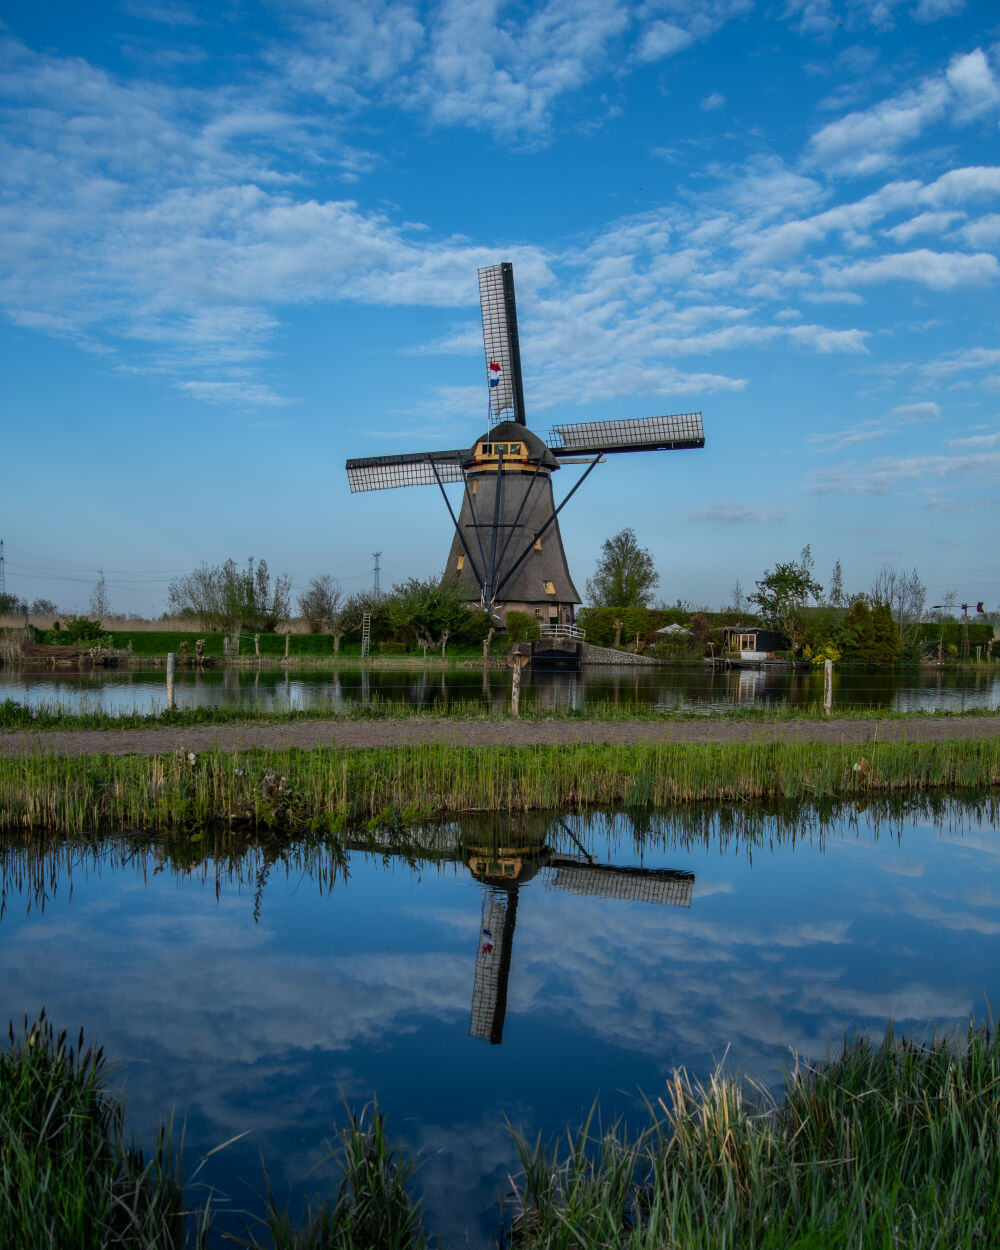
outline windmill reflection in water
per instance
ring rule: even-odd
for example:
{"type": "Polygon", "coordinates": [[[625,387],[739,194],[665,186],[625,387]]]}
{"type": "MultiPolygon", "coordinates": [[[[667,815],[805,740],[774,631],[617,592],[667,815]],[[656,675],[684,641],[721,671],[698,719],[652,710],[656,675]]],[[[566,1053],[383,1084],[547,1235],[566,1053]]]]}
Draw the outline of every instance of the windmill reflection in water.
{"type": "Polygon", "coordinates": [[[533,841],[525,829],[519,837],[467,845],[466,861],[471,874],[484,886],[482,918],[477,951],[469,1034],[498,1046],[502,1040],[520,886],[537,877],[543,878],[547,887],[578,895],[690,908],[695,874],[687,871],[622,866],[600,862],[588,853],[565,823],[559,822],[561,828],[579,847],[579,853],[556,852],[541,838],[533,841]]]}
{"type": "Polygon", "coordinates": [[[691,871],[647,868],[602,862],[592,855],[564,820],[542,813],[505,813],[463,818],[461,822],[409,831],[406,835],[390,829],[369,832],[363,840],[348,840],[348,849],[402,857],[413,865],[429,860],[463,862],[482,887],[482,919],[478,935],[469,1034],[498,1046],[502,1040],[520,887],[537,878],[548,888],[580,896],[690,908],[695,875],[691,871]],[[565,850],[567,839],[576,849],[565,850]]]}

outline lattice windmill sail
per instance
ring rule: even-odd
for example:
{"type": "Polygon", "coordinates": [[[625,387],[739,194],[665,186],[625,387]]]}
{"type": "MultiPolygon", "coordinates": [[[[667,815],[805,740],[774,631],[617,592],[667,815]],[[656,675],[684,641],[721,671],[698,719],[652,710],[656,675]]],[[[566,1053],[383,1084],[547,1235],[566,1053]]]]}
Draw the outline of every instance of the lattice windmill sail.
{"type": "Polygon", "coordinates": [[[526,424],[512,266],[507,262],[478,271],[489,398],[490,427],[470,448],[390,455],[348,460],[346,466],[351,492],[419,485],[439,485],[455,529],[445,574],[466,586],[470,598],[491,611],[525,610],[547,624],[569,624],[581,599],[569,573],[558,524],[558,514],[594,468],[609,454],[704,448],[705,442],[700,412],[558,425],[550,432],[548,446],[526,424]],[[550,475],[565,464],[583,460],[588,466],[557,508],[550,475]],[[457,519],[444,486],[461,482],[465,488],[457,519]]]}

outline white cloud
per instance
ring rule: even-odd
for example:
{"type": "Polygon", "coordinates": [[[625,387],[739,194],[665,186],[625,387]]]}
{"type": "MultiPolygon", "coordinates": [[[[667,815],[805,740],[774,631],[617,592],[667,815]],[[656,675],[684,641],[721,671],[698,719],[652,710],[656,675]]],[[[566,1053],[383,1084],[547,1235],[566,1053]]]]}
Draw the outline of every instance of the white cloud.
{"type": "Polygon", "coordinates": [[[913,13],[914,19],[921,23],[931,23],[960,13],[965,8],[965,0],[920,0],[913,13]]]}
{"type": "Polygon", "coordinates": [[[950,64],[946,73],[948,82],[955,94],[957,101],[956,119],[960,122],[965,122],[997,109],[1000,104],[1000,88],[988,59],[982,50],[978,48],[964,57],[956,57],[950,64]]]}
{"type": "Polygon", "coordinates": [[[718,502],[707,504],[699,508],[685,511],[681,515],[681,519],[687,521],[715,523],[733,526],[783,524],[786,520],[786,513],[780,509],[762,509],[750,504],[734,502],[718,502]]]}
{"type": "Polygon", "coordinates": [[[214,405],[240,408],[284,406],[294,402],[277,394],[268,387],[259,384],[240,381],[181,381],[174,384],[177,389],[187,395],[214,405]]]}
{"type": "Polygon", "coordinates": [[[157,3],[152,0],[127,0],[122,5],[124,12],[139,19],[171,26],[192,26],[201,24],[201,20],[188,4],[181,3],[177,0],[157,3]]]}
{"type": "Polygon", "coordinates": [[[1000,103],[1000,89],[986,55],[978,48],[971,53],[954,57],[943,74],[927,77],[919,84],[866,110],[854,112],[821,128],[811,139],[810,145],[815,162],[836,172],[858,175],[874,173],[886,167],[897,149],[915,139],[931,125],[946,119],[959,126],[996,109],[1000,103]]]}
{"type": "Polygon", "coordinates": [[[957,449],[982,450],[988,450],[1000,447],[1000,432],[983,435],[976,435],[949,441],[949,447],[957,449]]]}
{"type": "Polygon", "coordinates": [[[659,60],[671,55],[691,45],[694,41],[691,34],[670,22],[659,21],[651,24],[642,38],[637,55],[640,62],[650,62],[659,60]]]}
{"type": "Polygon", "coordinates": [[[797,17],[797,28],[801,33],[825,35],[836,29],[837,23],[831,0],[787,0],[784,16],[788,18],[797,17]]]}
{"type": "Polygon", "coordinates": [[[940,415],[940,407],[936,402],[925,401],[899,405],[892,409],[892,415],[905,422],[919,422],[939,419],[940,415]]]}
{"type": "Polygon", "coordinates": [[[995,454],[954,456],[938,455],[877,459],[863,466],[851,460],[827,470],[817,471],[809,476],[809,492],[817,495],[840,494],[887,494],[900,484],[932,479],[994,477],[1000,472],[1000,452],[995,454]]]}
{"type": "Polygon", "coordinates": [[[983,285],[1000,276],[1000,266],[995,256],[987,253],[966,254],[957,252],[941,253],[924,248],[913,251],[887,255],[875,260],[857,262],[841,266],[829,263],[825,268],[825,281],[831,286],[855,286],[897,280],[916,282],[937,291],[947,291],[962,287],[983,285]]]}
{"type": "Polygon", "coordinates": [[[714,111],[723,107],[726,102],[726,97],[718,92],[714,92],[703,98],[701,102],[701,108],[705,111],[714,111]]]}
{"type": "Polygon", "coordinates": [[[920,370],[924,377],[934,381],[938,381],[966,371],[993,367],[1000,364],[1000,349],[976,347],[941,357],[922,366],[920,370]]]}
{"type": "Polygon", "coordinates": [[[924,212],[885,231],[896,243],[907,243],[918,234],[927,233],[939,233],[949,228],[953,221],[962,217],[962,212],[924,212]]]}
{"type": "Polygon", "coordinates": [[[814,445],[817,452],[831,454],[853,446],[862,446],[886,436],[889,432],[887,428],[863,427],[848,429],[837,433],[813,435],[806,442],[814,445]]]}
{"type": "Polygon", "coordinates": [[[974,247],[988,247],[1000,244],[1000,214],[993,213],[984,216],[977,221],[963,226],[959,232],[964,241],[974,247]]]}

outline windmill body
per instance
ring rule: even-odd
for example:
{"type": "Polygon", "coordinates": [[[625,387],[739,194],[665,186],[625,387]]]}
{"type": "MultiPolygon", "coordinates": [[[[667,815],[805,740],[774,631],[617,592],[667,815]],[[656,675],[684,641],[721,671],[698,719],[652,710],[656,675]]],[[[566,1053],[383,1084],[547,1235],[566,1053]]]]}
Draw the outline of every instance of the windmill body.
{"type": "Polygon", "coordinates": [[[460,581],[472,599],[502,603],[504,612],[517,609],[549,624],[570,624],[580,596],[571,578],[557,522],[549,523],[555,511],[551,474],[561,468],[558,460],[539,438],[525,426],[509,420],[483,433],[462,463],[466,486],[445,574],[460,581]],[[484,588],[482,572],[486,572],[489,586],[484,588]]]}
{"type": "Polygon", "coordinates": [[[508,610],[525,611],[546,626],[571,625],[580,596],[570,576],[558,524],[558,513],[598,463],[613,453],[701,448],[705,446],[700,413],[560,425],[550,432],[548,445],[526,427],[512,267],[505,263],[478,271],[492,425],[469,449],[392,455],[349,460],[346,467],[352,492],[416,485],[438,485],[456,529],[444,574],[468,588],[469,603],[488,609],[503,623],[508,610]],[[551,474],[569,462],[588,466],[558,507],[554,503],[551,474]],[[445,488],[448,483],[463,483],[463,496],[457,518],[445,488]]]}

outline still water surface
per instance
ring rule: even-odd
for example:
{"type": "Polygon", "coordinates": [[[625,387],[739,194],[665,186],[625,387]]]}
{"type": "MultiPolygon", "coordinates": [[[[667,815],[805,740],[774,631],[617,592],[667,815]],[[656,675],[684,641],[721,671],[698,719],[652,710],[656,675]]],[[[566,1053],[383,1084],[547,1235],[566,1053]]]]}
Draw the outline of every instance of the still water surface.
{"type": "Polygon", "coordinates": [[[172,1107],[186,1124],[186,1162],[240,1132],[248,1135],[207,1161],[202,1177],[226,1194],[219,1229],[240,1227],[230,1208],[256,1210],[262,1153],[277,1194],[329,1193],[335,1179],[328,1163],[309,1176],[344,1109],[377,1096],[393,1134],[426,1154],[419,1180],[428,1202],[428,1224],[452,1246],[485,1245],[496,1226],[497,1196],[516,1161],[504,1117],[527,1133],[556,1132],[581,1119],[599,1095],[603,1115],[641,1118],[639,1089],[655,1100],[677,1064],[705,1077],[717,1061],[780,1084],[786,1047],[815,1059],[855,1028],[881,1030],[890,1018],[910,1034],[962,1023],[1000,1001],[1000,839],[995,801],[984,808],[949,803],[877,813],[849,808],[834,814],[696,808],[668,814],[564,816],[456,822],[358,842],[288,845],[279,856],[208,833],[192,852],[137,836],[36,850],[1,843],[0,986],[5,1013],[16,1018],[45,1006],[57,1027],[84,1027],[125,1065],[129,1124],[145,1142],[172,1107]]]}
{"type": "MultiPolygon", "coordinates": [[[[509,670],[447,669],[394,669],[352,667],[339,670],[214,669],[178,672],[175,695],[178,707],[245,706],[263,709],[328,709],[334,713],[377,700],[430,709],[464,701],[499,710],[510,702],[509,670]]],[[[521,703],[545,708],[582,711],[605,702],[650,709],[711,713],[740,707],[821,704],[823,697],[823,672],[710,671],[703,666],[681,669],[593,667],[578,673],[528,673],[522,681],[521,703]]],[[[1000,665],[994,670],[911,671],[896,673],[834,673],[834,705],[866,706],[893,711],[1000,709],[1000,665]]],[[[60,673],[0,670],[0,702],[9,698],[25,705],[112,712],[161,712],[166,705],[164,669],[60,673]]]]}

